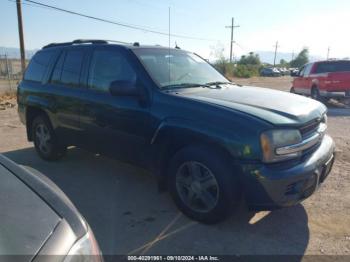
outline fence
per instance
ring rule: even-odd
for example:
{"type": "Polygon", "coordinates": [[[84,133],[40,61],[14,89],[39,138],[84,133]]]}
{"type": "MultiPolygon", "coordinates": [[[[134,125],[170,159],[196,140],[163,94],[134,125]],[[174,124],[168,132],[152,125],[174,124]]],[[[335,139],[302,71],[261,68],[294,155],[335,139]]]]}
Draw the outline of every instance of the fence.
{"type": "Polygon", "coordinates": [[[5,54],[1,55],[0,53],[0,94],[8,92],[15,91],[17,86],[18,81],[22,78],[21,67],[21,63],[20,59],[11,59],[5,54]]]}

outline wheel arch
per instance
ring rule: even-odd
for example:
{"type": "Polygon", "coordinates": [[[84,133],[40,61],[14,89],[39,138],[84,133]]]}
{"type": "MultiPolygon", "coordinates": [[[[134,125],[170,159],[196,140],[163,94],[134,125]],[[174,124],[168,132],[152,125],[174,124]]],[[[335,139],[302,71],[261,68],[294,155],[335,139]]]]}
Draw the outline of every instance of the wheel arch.
{"type": "Polygon", "coordinates": [[[169,162],[178,151],[190,146],[202,147],[209,150],[215,151],[215,153],[220,155],[229,161],[235,159],[230,152],[224,145],[223,141],[219,141],[209,135],[202,132],[198,132],[198,130],[194,130],[182,127],[178,127],[163,125],[152,140],[152,145],[155,153],[154,155],[152,167],[157,179],[159,189],[162,191],[166,190],[167,178],[169,162]]]}
{"type": "Polygon", "coordinates": [[[26,127],[27,137],[28,141],[33,141],[32,130],[32,124],[34,119],[39,115],[43,115],[49,119],[47,112],[43,109],[37,106],[27,106],[26,111],[26,127]]]}

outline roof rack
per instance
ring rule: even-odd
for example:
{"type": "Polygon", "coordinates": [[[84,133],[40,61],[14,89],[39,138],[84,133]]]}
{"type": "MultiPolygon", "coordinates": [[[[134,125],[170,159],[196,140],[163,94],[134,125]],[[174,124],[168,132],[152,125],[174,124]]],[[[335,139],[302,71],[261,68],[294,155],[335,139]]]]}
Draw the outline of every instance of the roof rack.
{"type": "Polygon", "coordinates": [[[76,44],[88,44],[86,43],[93,44],[108,44],[108,41],[104,40],[95,40],[85,39],[87,40],[82,39],[78,39],[71,42],[56,43],[52,43],[47,45],[42,48],[44,49],[54,47],[64,46],[68,46],[76,44]]]}

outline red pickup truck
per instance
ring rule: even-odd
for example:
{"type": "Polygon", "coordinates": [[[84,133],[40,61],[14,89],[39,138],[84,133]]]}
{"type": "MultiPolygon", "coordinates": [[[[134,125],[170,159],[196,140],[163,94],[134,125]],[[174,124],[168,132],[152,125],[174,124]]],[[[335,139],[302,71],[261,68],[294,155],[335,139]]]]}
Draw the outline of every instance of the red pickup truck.
{"type": "Polygon", "coordinates": [[[292,87],[290,92],[305,95],[310,95],[314,99],[324,101],[333,98],[350,97],[350,60],[329,60],[327,61],[321,61],[305,64],[300,70],[298,75],[294,78],[292,87]]]}

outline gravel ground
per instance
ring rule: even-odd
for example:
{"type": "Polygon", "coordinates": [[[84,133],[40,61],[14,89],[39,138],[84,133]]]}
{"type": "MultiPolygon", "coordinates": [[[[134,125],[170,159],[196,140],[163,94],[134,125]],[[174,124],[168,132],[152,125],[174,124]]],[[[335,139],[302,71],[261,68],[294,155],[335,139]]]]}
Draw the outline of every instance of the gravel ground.
{"type": "MultiPolygon", "coordinates": [[[[251,213],[242,208],[240,212],[224,223],[212,226],[201,225],[182,216],[174,206],[168,194],[159,194],[156,189],[156,184],[151,174],[129,165],[74,148],[70,149],[67,156],[59,162],[43,162],[36,154],[31,143],[26,142],[25,128],[19,121],[16,110],[15,101],[8,98],[0,101],[0,152],[19,163],[39,170],[56,182],[69,197],[85,217],[93,229],[104,254],[233,254],[237,255],[252,254],[290,254],[297,255],[295,261],[306,260],[311,257],[302,255],[348,255],[344,261],[350,258],[350,136],[350,109],[339,108],[333,104],[329,105],[329,127],[328,132],[335,140],[337,147],[337,158],[332,172],[321,188],[312,196],[301,204],[294,207],[268,212],[251,213]]],[[[258,86],[268,86],[282,90],[289,90],[291,80],[288,76],[281,78],[255,78],[247,80],[236,80],[236,82],[258,86]]],[[[315,257],[315,261],[320,261],[322,257],[315,257]]]]}

